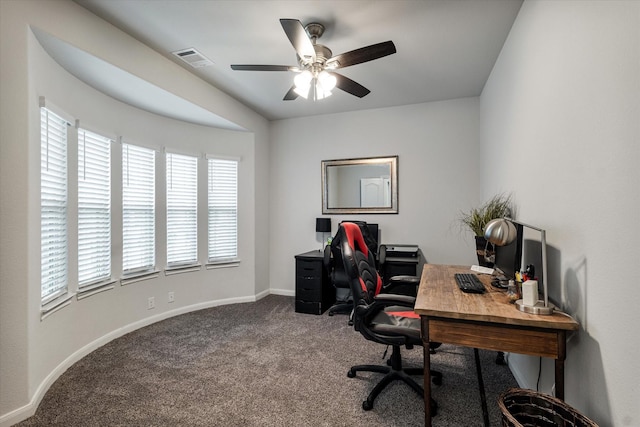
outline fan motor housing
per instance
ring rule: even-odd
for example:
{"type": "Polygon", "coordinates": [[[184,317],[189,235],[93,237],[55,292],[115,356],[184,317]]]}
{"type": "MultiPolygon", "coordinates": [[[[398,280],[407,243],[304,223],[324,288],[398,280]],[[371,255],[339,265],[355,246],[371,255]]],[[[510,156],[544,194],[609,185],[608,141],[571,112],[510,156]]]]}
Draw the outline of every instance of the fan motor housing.
{"type": "Polygon", "coordinates": [[[323,66],[327,60],[332,57],[332,51],[324,45],[318,44],[313,44],[316,55],[315,61],[305,60],[297,55],[299,64],[303,68],[312,65],[316,65],[323,66]]]}
{"type": "Polygon", "coordinates": [[[318,23],[310,23],[305,26],[305,30],[311,39],[315,39],[319,38],[323,35],[325,28],[322,24],[318,23]]]}

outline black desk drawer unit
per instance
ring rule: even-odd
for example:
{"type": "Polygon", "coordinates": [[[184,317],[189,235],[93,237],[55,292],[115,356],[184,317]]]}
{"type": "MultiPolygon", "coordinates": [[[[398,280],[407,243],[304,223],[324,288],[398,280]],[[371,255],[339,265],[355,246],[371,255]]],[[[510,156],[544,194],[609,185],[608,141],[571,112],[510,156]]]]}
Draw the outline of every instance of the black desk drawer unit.
{"type": "Polygon", "coordinates": [[[320,315],[329,308],[335,301],[335,291],[329,280],[323,264],[323,253],[316,250],[295,256],[296,262],[296,285],[295,308],[296,312],[320,315]]]}

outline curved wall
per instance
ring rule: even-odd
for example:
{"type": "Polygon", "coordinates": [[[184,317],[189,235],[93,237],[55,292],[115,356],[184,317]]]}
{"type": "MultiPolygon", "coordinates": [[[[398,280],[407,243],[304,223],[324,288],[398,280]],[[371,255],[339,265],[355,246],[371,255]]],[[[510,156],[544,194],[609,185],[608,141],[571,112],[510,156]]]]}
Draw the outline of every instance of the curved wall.
{"type": "MultiPolygon", "coordinates": [[[[243,191],[253,182],[253,170],[244,166],[253,158],[253,134],[209,128],[185,123],[148,113],[117,101],[91,88],[69,74],[51,59],[32,38],[30,44],[30,97],[29,108],[30,126],[29,197],[31,206],[37,207],[39,200],[39,110],[36,101],[42,96],[73,118],[80,120],[81,125],[111,137],[121,136],[125,142],[151,147],[157,150],[156,175],[156,266],[161,269],[165,263],[165,217],[164,150],[199,156],[206,154],[239,157],[239,207],[239,266],[231,268],[206,269],[167,276],[161,271],[159,277],[122,286],[117,282],[115,288],[80,300],[72,299],[71,304],[41,321],[39,317],[39,277],[34,273],[29,282],[29,312],[30,370],[35,378],[45,380],[38,387],[36,397],[40,397],[56,377],[79,358],[108,341],[129,331],[169,316],[225,302],[254,300],[252,237],[247,231],[251,219],[242,208],[252,202],[245,197],[252,192],[243,191]],[[153,295],[157,304],[154,310],[147,310],[147,301],[153,295]],[[170,291],[175,293],[175,302],[169,304],[167,296],[170,291]]],[[[114,252],[112,269],[116,280],[121,276],[121,209],[112,211],[114,252]]],[[[199,204],[199,261],[206,261],[206,205],[199,204]]],[[[115,182],[113,194],[114,206],[119,206],[121,163],[114,161],[112,167],[115,182]]],[[[39,216],[30,212],[30,230],[39,230],[39,216]]],[[[35,232],[30,235],[30,246],[37,249],[40,236],[35,232]]],[[[38,271],[36,251],[32,251],[30,271],[38,271]]],[[[77,249],[72,242],[69,246],[69,257],[71,261],[77,258],[77,249]]],[[[199,179],[199,193],[206,192],[206,185],[199,179]]],[[[75,272],[71,271],[69,288],[73,290],[75,272]]],[[[207,162],[200,161],[200,179],[207,162]]],[[[115,142],[111,150],[118,152],[121,144],[115,142]]],[[[70,156],[69,170],[74,169],[74,158],[70,156]]]]}
{"type": "MultiPolygon", "coordinates": [[[[255,282],[257,276],[268,277],[268,260],[256,261],[256,254],[268,245],[268,233],[258,236],[256,231],[269,217],[256,217],[256,210],[267,211],[260,204],[268,201],[268,156],[268,122],[229,97],[69,1],[34,1],[30,2],[0,2],[0,19],[2,56],[0,150],[0,227],[2,238],[0,265],[0,426],[9,425],[31,416],[49,386],[72,364],[94,349],[127,332],[174,315],[215,305],[254,300],[268,292],[268,281],[255,282]],[[80,121],[81,126],[113,138],[122,136],[124,142],[158,148],[156,167],[156,261],[161,274],[156,278],[121,286],[121,217],[119,177],[121,169],[119,161],[113,161],[113,278],[117,280],[114,288],[71,303],[42,320],[40,314],[40,218],[39,213],[40,147],[39,100],[41,96],[67,115],[80,121]],[[170,151],[200,156],[206,154],[239,157],[239,266],[230,268],[202,269],[198,271],[167,276],[163,269],[165,265],[164,148],[170,151]],[[224,113],[226,118],[251,131],[240,132],[195,125],[152,114],[115,100],[80,81],[57,64],[44,50],[31,31],[30,26],[37,27],[103,58],[108,51],[121,52],[114,65],[125,69],[124,63],[135,69],[138,76],[216,113],[224,113]],[[133,61],[121,44],[138,51],[142,64],[133,61]],[[155,308],[147,311],[147,298],[155,296],[155,308]],[[167,292],[175,292],[175,302],[168,303],[167,292]],[[93,30],[85,39],[82,30],[93,30]]],[[[199,261],[206,262],[206,205],[199,203],[199,261]]],[[[199,194],[199,201],[206,200],[206,161],[199,162],[199,194]]],[[[72,271],[77,250],[72,242],[68,247],[72,271]]],[[[75,289],[74,274],[71,270],[70,291],[75,289]]],[[[120,145],[115,142],[112,150],[119,153],[120,145]]]]}

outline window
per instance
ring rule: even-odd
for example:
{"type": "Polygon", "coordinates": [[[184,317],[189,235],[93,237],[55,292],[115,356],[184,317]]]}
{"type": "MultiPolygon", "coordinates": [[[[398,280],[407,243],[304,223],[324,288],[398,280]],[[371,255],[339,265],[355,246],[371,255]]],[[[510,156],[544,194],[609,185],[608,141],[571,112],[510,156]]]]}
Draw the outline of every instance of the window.
{"type": "Polygon", "coordinates": [[[167,211],[167,267],[194,265],[197,261],[197,157],[167,153],[166,158],[167,211]]]}
{"type": "Polygon", "coordinates": [[[233,160],[209,158],[208,164],[208,262],[222,262],[237,260],[237,182],[238,160],[233,160]]]}
{"type": "Polygon", "coordinates": [[[111,279],[111,217],[110,160],[111,140],[80,128],[78,134],[78,279],[79,289],[107,280],[111,279]]]}
{"type": "Polygon", "coordinates": [[[129,144],[122,144],[122,153],[123,172],[122,179],[123,205],[123,274],[151,272],[155,267],[155,151],[129,144]]]}
{"type": "Polygon", "coordinates": [[[41,110],[41,298],[43,304],[48,302],[67,292],[68,273],[67,224],[68,199],[67,194],[67,134],[68,122],[44,107],[41,110]]]}

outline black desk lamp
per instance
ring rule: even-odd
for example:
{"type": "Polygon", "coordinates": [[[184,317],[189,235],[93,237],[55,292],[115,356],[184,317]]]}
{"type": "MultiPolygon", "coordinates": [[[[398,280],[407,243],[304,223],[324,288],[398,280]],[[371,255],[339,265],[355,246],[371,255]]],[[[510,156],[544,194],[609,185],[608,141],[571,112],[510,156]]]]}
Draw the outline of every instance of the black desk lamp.
{"type": "Polygon", "coordinates": [[[542,229],[508,218],[499,218],[491,221],[486,225],[484,235],[486,240],[498,246],[504,246],[509,244],[515,240],[517,236],[517,230],[513,223],[541,232],[542,266],[542,274],[544,297],[544,301],[539,300],[535,305],[531,306],[524,305],[522,300],[517,300],[516,305],[520,311],[526,312],[532,314],[549,315],[553,313],[555,306],[548,301],[547,282],[546,230],[542,229]]]}
{"type": "Polygon", "coordinates": [[[329,218],[316,218],[316,232],[320,232],[323,233],[323,240],[322,245],[320,251],[322,251],[324,247],[324,243],[325,241],[324,237],[324,233],[329,232],[330,234],[331,230],[331,219],[329,218]]]}

